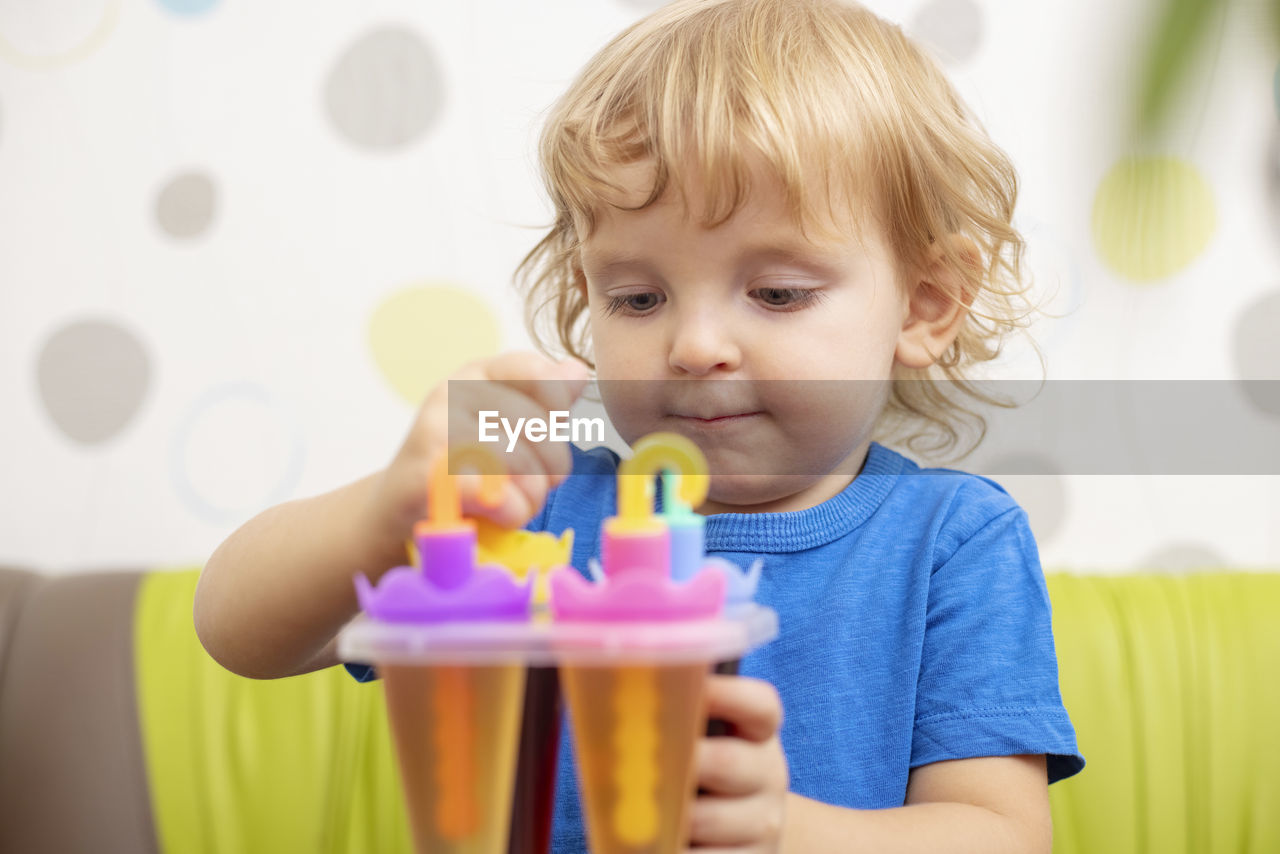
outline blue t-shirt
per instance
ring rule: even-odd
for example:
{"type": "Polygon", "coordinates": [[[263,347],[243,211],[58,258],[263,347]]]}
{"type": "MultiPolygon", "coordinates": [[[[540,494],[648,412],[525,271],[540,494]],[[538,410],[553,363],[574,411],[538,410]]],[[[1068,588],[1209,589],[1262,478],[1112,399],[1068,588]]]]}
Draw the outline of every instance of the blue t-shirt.
{"type": "MultiPolygon", "coordinates": [[[[1076,773],[1085,765],[1060,696],[1046,587],[1025,512],[999,486],[986,479],[946,469],[924,469],[891,450],[873,442],[861,473],[839,494],[815,507],[788,513],[722,514],[706,517],[706,551],[745,566],[759,556],[765,560],[756,600],[778,612],[780,636],[741,660],[740,674],[770,681],[779,691],[785,713],[781,736],[794,793],[832,804],[863,809],[902,806],[910,769],[941,760],[985,756],[1047,753],[1049,783],[1076,773]]],[[[573,564],[581,570],[599,553],[600,522],[615,512],[617,456],[605,449],[574,450],[574,473],[553,492],[530,530],[575,531],[573,564]]],[[[559,853],[587,851],[568,731],[561,744],[552,850],[559,853]]]]}

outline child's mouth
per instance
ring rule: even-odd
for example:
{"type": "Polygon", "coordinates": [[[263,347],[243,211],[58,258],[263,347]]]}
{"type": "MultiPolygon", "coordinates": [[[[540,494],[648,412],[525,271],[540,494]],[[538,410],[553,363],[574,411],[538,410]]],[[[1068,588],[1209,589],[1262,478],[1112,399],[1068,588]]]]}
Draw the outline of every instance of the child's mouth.
{"type": "Polygon", "coordinates": [[[698,430],[716,430],[744,424],[764,415],[764,411],[750,411],[748,412],[705,415],[698,415],[674,413],[670,416],[680,424],[698,430]]]}

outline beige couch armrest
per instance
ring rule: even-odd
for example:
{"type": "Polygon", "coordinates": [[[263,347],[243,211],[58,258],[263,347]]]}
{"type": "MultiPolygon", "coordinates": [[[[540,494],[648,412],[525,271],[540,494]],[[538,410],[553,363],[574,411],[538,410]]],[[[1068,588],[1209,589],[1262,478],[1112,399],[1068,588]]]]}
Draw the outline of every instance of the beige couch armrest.
{"type": "Polygon", "coordinates": [[[0,637],[2,656],[0,660],[0,852],[153,852],[157,850],[138,724],[133,657],[133,603],[142,573],[126,572],[23,578],[7,572],[0,579],[0,637]]]}

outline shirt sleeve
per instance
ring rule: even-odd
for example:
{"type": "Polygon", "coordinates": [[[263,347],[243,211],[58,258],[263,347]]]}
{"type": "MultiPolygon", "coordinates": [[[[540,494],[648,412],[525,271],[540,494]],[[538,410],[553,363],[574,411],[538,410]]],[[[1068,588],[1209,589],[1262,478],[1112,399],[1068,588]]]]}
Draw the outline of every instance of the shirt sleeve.
{"type": "Polygon", "coordinates": [[[349,674],[359,683],[364,683],[374,681],[378,679],[378,675],[374,666],[366,664],[348,662],[344,662],[343,665],[349,674]]]}
{"type": "Polygon", "coordinates": [[[1060,696],[1049,599],[1034,540],[1024,510],[1014,505],[983,524],[931,572],[912,746],[911,767],[949,759],[1046,753],[1049,783],[1073,775],[1083,768],[1073,729],[1060,696]]]}

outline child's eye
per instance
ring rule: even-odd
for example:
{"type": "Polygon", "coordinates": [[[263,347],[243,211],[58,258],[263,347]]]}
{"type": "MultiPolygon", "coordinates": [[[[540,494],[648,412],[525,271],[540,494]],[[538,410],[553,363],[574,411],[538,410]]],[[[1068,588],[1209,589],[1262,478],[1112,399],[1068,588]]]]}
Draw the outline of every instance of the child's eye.
{"type": "Polygon", "coordinates": [[[619,311],[631,317],[648,313],[658,306],[664,300],[660,293],[653,292],[642,292],[610,297],[604,309],[605,316],[611,316],[619,311]]]}
{"type": "Polygon", "coordinates": [[[761,287],[751,291],[751,295],[755,297],[771,309],[785,311],[794,311],[808,306],[821,298],[821,294],[817,289],[813,288],[761,287]]]}

